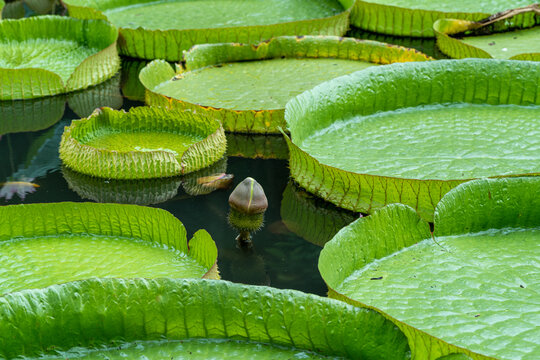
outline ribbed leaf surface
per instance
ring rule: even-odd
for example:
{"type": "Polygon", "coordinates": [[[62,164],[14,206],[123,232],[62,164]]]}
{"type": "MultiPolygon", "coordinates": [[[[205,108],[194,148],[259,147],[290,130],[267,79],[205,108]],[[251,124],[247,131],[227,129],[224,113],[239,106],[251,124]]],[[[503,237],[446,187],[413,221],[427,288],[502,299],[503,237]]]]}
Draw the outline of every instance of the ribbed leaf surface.
{"type": "Polygon", "coordinates": [[[286,102],[302,92],[324,81],[377,64],[412,61],[424,61],[430,59],[425,55],[413,50],[381,43],[348,38],[304,36],[300,37],[279,37],[255,46],[234,44],[217,44],[196,46],[185,55],[187,72],[180,72],[176,75],[166,62],[158,60],[151,63],[141,71],[140,78],[147,91],[147,104],[172,108],[179,108],[208,114],[221,120],[226,131],[254,133],[278,133],[278,127],[284,127],[283,113],[286,102]]]}
{"type": "Polygon", "coordinates": [[[453,58],[468,58],[472,57],[506,59],[540,61],[540,47],[538,39],[540,38],[540,16],[528,12],[505,20],[498,21],[487,27],[483,27],[477,31],[472,31],[478,26],[475,22],[451,19],[442,19],[435,22],[434,29],[437,40],[437,45],[443,53],[453,58]],[[455,34],[460,34],[458,39],[455,34]]]}
{"type": "Polygon", "coordinates": [[[101,109],[87,119],[76,121],[64,132],[60,149],[60,157],[67,166],[79,172],[89,175],[119,179],[155,178],[186,174],[210,165],[220,159],[225,152],[226,140],[223,130],[218,121],[207,117],[180,111],[169,111],[165,109],[141,107],[133,109],[126,113],[106,108],[101,109]]]}
{"type": "Polygon", "coordinates": [[[56,16],[44,16],[17,20],[4,20],[0,24],[0,100],[38,98],[78,90],[100,83],[114,75],[119,67],[119,60],[116,49],[117,28],[103,21],[84,21],[56,16]]]}
{"type": "Polygon", "coordinates": [[[258,0],[237,0],[219,1],[213,0],[193,1],[179,0],[163,2],[147,0],[140,0],[134,5],[133,1],[119,0],[69,0],[64,2],[68,9],[70,16],[85,19],[102,19],[107,18],[120,29],[122,40],[119,44],[119,53],[132,57],[146,59],[164,59],[170,61],[178,61],[182,59],[182,52],[197,44],[231,42],[252,44],[273,37],[287,35],[343,35],[347,29],[350,10],[354,2],[350,0],[324,0],[316,2],[305,0],[267,0],[263,7],[258,0]]]}
{"type": "Polygon", "coordinates": [[[484,176],[509,176],[540,173],[538,157],[536,125],[530,125],[531,131],[523,134],[522,123],[535,124],[539,118],[540,66],[532,62],[481,60],[466,60],[400,64],[369,69],[328,82],[302,94],[287,104],[286,117],[291,138],[287,138],[291,155],[290,162],[291,174],[302,187],[343,208],[364,212],[370,212],[387,204],[397,202],[409,205],[416,209],[424,219],[431,220],[435,206],[445,193],[466,179],[484,176]],[[493,148],[493,137],[497,138],[497,147],[493,148]]]}
{"type": "MultiPolygon", "coordinates": [[[[439,203],[435,220],[435,239],[431,238],[428,225],[409,207],[399,204],[389,205],[368,218],[358,220],[341,231],[324,247],[319,260],[319,269],[333,296],[350,302],[374,307],[388,314],[408,336],[416,359],[433,358],[458,351],[452,345],[444,344],[441,340],[489,356],[512,359],[533,358],[539,350],[536,340],[540,333],[533,319],[538,318],[537,293],[540,288],[537,265],[534,260],[539,256],[540,217],[537,195],[540,190],[540,179],[536,177],[470,181],[449,192],[439,203]],[[497,345],[504,342],[504,348],[497,345]]],[[[473,358],[485,358],[476,354],[468,354],[473,358]]]]}
{"type": "Polygon", "coordinates": [[[356,2],[351,15],[351,24],[357,27],[374,32],[402,36],[425,37],[434,37],[433,25],[436,20],[448,18],[476,21],[483,19],[493,13],[513,8],[523,7],[531,3],[527,0],[480,0],[476,1],[460,0],[443,0],[436,2],[428,0],[376,0],[364,1],[360,0],[356,2]]]}
{"type": "Polygon", "coordinates": [[[176,277],[203,277],[216,265],[217,247],[206,232],[197,233],[188,248],[185,227],[173,216],[164,210],[127,205],[80,203],[52,203],[48,204],[16,205],[0,207],[0,251],[3,255],[0,260],[0,294],[28,288],[39,288],[69,281],[100,277],[128,278],[139,277],[151,278],[167,276],[176,277]]]}
{"type": "MultiPolygon", "coordinates": [[[[406,339],[392,323],[373,311],[352,307],[337,301],[306,294],[297,291],[240,285],[222,281],[196,281],[161,279],[153,280],[133,280],[109,279],[76,282],[36,291],[15,293],[0,298],[0,354],[5,357],[34,356],[45,352],[64,351],[76,346],[90,348],[116,344],[108,355],[114,356],[119,345],[124,346],[131,342],[151,340],[226,339],[251,342],[252,351],[245,353],[243,358],[262,358],[280,355],[278,349],[260,343],[278,345],[301,356],[303,354],[341,356],[352,359],[407,359],[409,354],[406,339]]],[[[172,352],[167,357],[181,356],[172,352]]],[[[201,346],[203,353],[207,350],[201,346]]]]}

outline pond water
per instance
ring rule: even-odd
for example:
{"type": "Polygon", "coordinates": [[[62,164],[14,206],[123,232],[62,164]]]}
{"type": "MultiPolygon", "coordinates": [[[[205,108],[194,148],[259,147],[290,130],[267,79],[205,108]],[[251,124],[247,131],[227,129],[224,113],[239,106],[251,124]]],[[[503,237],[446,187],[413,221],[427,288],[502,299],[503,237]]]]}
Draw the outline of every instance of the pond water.
{"type": "MultiPolygon", "coordinates": [[[[326,296],[327,289],[319,274],[317,267],[318,257],[323,244],[340,228],[360,215],[341,210],[321,200],[314,198],[291,183],[286,156],[286,144],[280,136],[265,138],[238,136],[233,138],[229,135],[229,155],[226,161],[226,172],[235,175],[231,189],[219,189],[209,194],[196,196],[185,191],[179,180],[164,180],[162,188],[167,189],[168,193],[161,196],[163,202],[152,205],[169,211],[182,221],[186,227],[189,237],[200,228],[206,229],[217,243],[219,271],[222,279],[248,284],[269,285],[274,287],[294,289],[326,296]],[[229,210],[228,197],[234,186],[248,176],[255,178],[264,188],[269,204],[263,228],[252,235],[253,245],[251,249],[239,248],[235,239],[238,233],[228,224],[227,215],[229,210]],[[267,156],[280,159],[244,158],[238,155],[254,143],[258,146],[256,151],[261,155],[263,148],[270,149],[267,156]]],[[[90,90],[56,100],[47,98],[44,103],[27,102],[28,106],[19,112],[18,118],[11,115],[13,107],[21,107],[21,102],[0,102],[0,133],[11,127],[1,123],[9,120],[22,123],[32,129],[32,121],[44,124],[39,126],[42,130],[3,134],[0,138],[0,183],[8,181],[24,181],[34,183],[37,187],[22,183],[0,190],[0,204],[39,203],[73,201],[92,201],[88,198],[106,198],[107,190],[111,199],[110,182],[104,179],[90,180],[91,184],[74,182],[68,173],[64,175],[58,155],[58,146],[63,129],[72,120],[89,114],[94,105],[115,107],[124,109],[144,105],[141,101],[134,101],[130,90],[136,89],[136,73],[124,71],[121,82],[125,97],[115,82],[99,96],[93,95],[90,90]],[[63,111],[61,105],[66,99],[68,103],[63,111]],[[66,182],[66,177],[71,180],[71,186],[66,182]]],[[[383,40],[415,46],[434,56],[441,55],[432,51],[435,47],[433,40],[412,41],[385,36],[383,40]]],[[[131,60],[123,60],[124,70],[138,68],[140,64],[131,60]]],[[[352,33],[357,37],[374,39],[374,35],[357,31],[352,33]]],[[[150,196],[151,189],[143,194],[150,196]]],[[[15,126],[12,131],[21,131],[15,126]]],[[[117,193],[117,200],[123,197],[117,193]]]]}

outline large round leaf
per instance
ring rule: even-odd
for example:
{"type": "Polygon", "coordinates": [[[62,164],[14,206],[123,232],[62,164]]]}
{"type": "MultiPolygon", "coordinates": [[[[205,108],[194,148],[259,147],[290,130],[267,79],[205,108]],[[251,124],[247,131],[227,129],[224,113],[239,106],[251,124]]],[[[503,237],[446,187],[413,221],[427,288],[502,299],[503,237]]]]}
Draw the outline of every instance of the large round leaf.
{"type": "Polygon", "coordinates": [[[204,359],[289,359],[294,358],[313,359],[340,356],[349,359],[408,359],[410,354],[406,338],[391,322],[372,310],[356,308],[337,301],[295,291],[242,285],[221,281],[156,279],[142,280],[105,279],[76,282],[37,290],[10,294],[0,298],[0,354],[4,357],[51,355],[64,358],[95,357],[102,356],[136,358],[184,358],[190,352],[189,358],[204,359]]]}
{"type": "Polygon", "coordinates": [[[467,58],[472,57],[505,59],[528,60],[540,61],[540,16],[532,13],[526,13],[509,18],[505,18],[485,27],[480,27],[481,23],[469,21],[452,19],[442,19],[435,22],[434,28],[437,39],[437,45],[444,53],[453,58],[467,58]],[[522,20],[527,17],[527,21],[522,20]]]}
{"type": "Polygon", "coordinates": [[[302,187],[343,208],[369,213],[389,203],[399,202],[414,207],[424,219],[431,220],[435,206],[445,193],[460,183],[473,178],[540,174],[540,156],[537,150],[540,139],[540,65],[530,62],[504,61],[472,59],[463,61],[445,60],[434,62],[395,64],[389,66],[369,69],[322,84],[287,103],[286,118],[291,135],[289,140],[291,174],[302,187]]]}
{"type": "Polygon", "coordinates": [[[434,37],[433,24],[438,19],[451,18],[475,21],[483,19],[493,13],[530,4],[530,0],[479,0],[475,1],[463,0],[443,0],[435,2],[430,0],[371,0],[367,1],[357,0],[351,16],[351,23],[360,28],[379,33],[403,36],[426,37],[434,37]]]}
{"type": "Polygon", "coordinates": [[[0,207],[0,269],[0,294],[31,288],[39,288],[75,280],[106,277],[123,278],[143,277],[148,278],[165,277],[188,278],[217,277],[217,248],[209,234],[203,230],[198,231],[188,245],[185,227],[173,216],[164,210],[128,205],[81,203],[52,203],[48,204],[14,205],[0,207]]]}
{"type": "Polygon", "coordinates": [[[147,104],[173,108],[188,109],[195,112],[206,113],[221,120],[226,131],[254,133],[278,133],[278,127],[284,126],[283,113],[287,101],[304,91],[324,81],[378,64],[386,64],[396,62],[429,60],[428,57],[414,50],[371,41],[365,41],[349,38],[301,36],[303,37],[280,37],[254,46],[229,43],[196,46],[185,55],[187,71],[176,73],[165,61],[157,60],[151,63],[141,71],[140,78],[147,91],[147,104]]]}
{"type": "Polygon", "coordinates": [[[67,166],[79,172],[94,176],[119,179],[135,179],[163,177],[187,174],[208,166],[217,161],[225,154],[226,138],[222,127],[217,120],[205,116],[177,110],[169,111],[162,108],[134,107],[128,112],[113,110],[109,108],[100,109],[88,118],[72,122],[72,125],[65,130],[60,147],[60,157],[67,166]]]}
{"type": "Polygon", "coordinates": [[[119,68],[119,59],[116,48],[118,33],[117,29],[109,23],[98,20],[79,20],[56,16],[45,16],[16,20],[4,20],[0,22],[0,100],[25,99],[54,95],[86,88],[99,83],[113,76],[119,68]]]}
{"type": "Polygon", "coordinates": [[[187,50],[196,44],[229,42],[246,43],[255,43],[272,37],[286,35],[343,35],[347,29],[349,13],[354,1],[350,0],[323,0],[315,2],[308,0],[236,0],[203,0],[195,1],[183,0],[163,1],[139,0],[135,2],[126,0],[65,0],[70,16],[81,18],[90,18],[107,19],[119,27],[122,40],[119,44],[119,50],[121,54],[137,58],[150,59],[165,59],[171,61],[182,60],[182,51],[187,50]]]}
{"type": "Polygon", "coordinates": [[[540,351],[538,341],[540,331],[535,320],[540,315],[537,295],[540,290],[539,266],[537,260],[540,256],[540,177],[476,180],[463,184],[449,192],[438,204],[435,217],[435,238],[431,236],[429,226],[409,207],[399,204],[389,205],[368,218],[359,220],[343,229],[324,247],[319,260],[319,269],[333,295],[360,304],[374,307],[396,319],[399,327],[409,336],[413,349],[419,357],[432,358],[454,351],[453,347],[444,345],[437,338],[484,355],[508,359],[533,359],[540,351]],[[422,343],[433,347],[424,348],[422,343]]]}

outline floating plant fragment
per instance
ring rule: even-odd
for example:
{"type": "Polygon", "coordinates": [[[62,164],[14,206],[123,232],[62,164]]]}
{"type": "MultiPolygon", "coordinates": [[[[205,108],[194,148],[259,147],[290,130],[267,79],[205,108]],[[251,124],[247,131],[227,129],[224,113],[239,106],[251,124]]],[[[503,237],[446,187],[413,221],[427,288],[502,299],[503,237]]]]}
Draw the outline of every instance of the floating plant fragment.
{"type": "Polygon", "coordinates": [[[216,245],[206,231],[199,230],[188,243],[184,226],[172,214],[160,209],[130,205],[62,202],[46,204],[12,205],[0,207],[0,270],[0,294],[26,289],[40,288],[55,284],[82,279],[111,277],[116,278],[152,278],[161,277],[186,278],[219,278],[216,265],[217,253],[216,245]]]}
{"type": "Polygon", "coordinates": [[[303,188],[345,209],[369,213],[390,203],[402,203],[414,207],[425,220],[432,221],[434,208],[445,193],[462,182],[479,177],[493,177],[527,175],[540,175],[540,155],[537,150],[540,145],[540,65],[534,62],[475,59],[396,64],[368,69],[324,83],[290,101],[286,109],[286,118],[291,137],[286,137],[289,146],[291,175],[303,188]]]}
{"type": "Polygon", "coordinates": [[[250,133],[279,133],[278,127],[284,126],[284,109],[288,100],[322,82],[378,64],[411,61],[424,61],[431,58],[414,50],[376,42],[330,36],[302,36],[298,37],[278,37],[254,46],[232,43],[195,46],[185,54],[186,70],[175,72],[169,64],[162,60],[153,61],[140,72],[141,81],[147,90],[146,99],[147,104],[171,108],[187,109],[194,112],[205,113],[221,120],[226,131],[250,133]]]}
{"type": "Polygon", "coordinates": [[[513,11],[518,14],[508,18],[513,12],[505,12],[491,16],[478,22],[452,19],[442,19],[435,22],[434,28],[437,39],[437,44],[441,51],[453,58],[468,58],[473,57],[540,61],[540,4],[536,4],[513,11]]]}
{"type": "Polygon", "coordinates": [[[103,108],[97,111],[89,118],[75,121],[64,132],[60,149],[60,155],[63,162],[73,170],[93,176],[116,179],[134,179],[153,178],[183,175],[206,167],[219,160],[225,154],[226,140],[223,129],[218,121],[208,116],[160,108],[138,107],[126,112],[103,108]]]}
{"type": "MultiPolygon", "coordinates": [[[[447,193],[438,204],[435,213],[433,239],[428,222],[421,220],[411,207],[399,204],[391,204],[366,218],[358,220],[340,231],[324,248],[319,259],[319,269],[330,290],[330,296],[355,304],[372,307],[389,315],[409,338],[413,353],[428,353],[430,358],[454,352],[453,345],[484,355],[504,359],[533,359],[540,351],[540,329],[535,319],[539,317],[538,296],[540,289],[539,264],[540,246],[540,177],[482,179],[464,183],[447,193]],[[442,344],[441,340],[454,345],[442,344]]],[[[473,359],[484,357],[469,353],[473,359]]]]}
{"type": "Polygon", "coordinates": [[[102,20],[80,20],[58,16],[43,16],[14,20],[1,20],[0,25],[0,100],[28,99],[49,96],[79,90],[102,82],[112,77],[119,68],[119,59],[116,48],[118,32],[114,26],[102,20]]]}
{"type": "MultiPolygon", "coordinates": [[[[434,37],[433,24],[437,19],[451,18],[475,21],[483,19],[493,13],[513,8],[529,5],[532,1],[528,0],[479,0],[475,1],[463,0],[441,0],[436,2],[431,0],[371,0],[367,1],[357,0],[351,15],[351,24],[362,29],[378,33],[402,36],[425,37],[434,37]]],[[[528,22],[523,22],[522,26],[527,26],[528,22]]]]}
{"type": "Polygon", "coordinates": [[[90,18],[107,19],[119,28],[122,40],[119,44],[120,54],[132,57],[151,60],[156,59],[164,59],[170,61],[182,61],[182,52],[197,44],[230,42],[245,43],[255,43],[272,37],[286,35],[344,35],[349,25],[349,13],[354,1],[348,0],[265,0],[263,5],[260,0],[227,0],[208,0],[190,1],[182,0],[162,1],[140,0],[127,2],[123,0],[64,0],[71,17],[86,19],[90,18]]]}
{"type": "Polygon", "coordinates": [[[257,286],[250,286],[221,281],[166,279],[94,279],[52,286],[45,289],[11,293],[0,298],[0,356],[7,358],[23,357],[72,358],[86,357],[171,359],[184,358],[190,352],[189,358],[200,359],[367,359],[409,359],[410,353],[406,338],[393,323],[373,310],[354,307],[341,302],[296,291],[257,286]]]}
{"type": "Polygon", "coordinates": [[[21,200],[24,200],[27,194],[35,192],[39,185],[31,182],[35,179],[24,179],[20,181],[8,181],[0,184],[0,198],[5,198],[6,202],[7,201],[11,200],[14,195],[18,195],[21,200]]]}

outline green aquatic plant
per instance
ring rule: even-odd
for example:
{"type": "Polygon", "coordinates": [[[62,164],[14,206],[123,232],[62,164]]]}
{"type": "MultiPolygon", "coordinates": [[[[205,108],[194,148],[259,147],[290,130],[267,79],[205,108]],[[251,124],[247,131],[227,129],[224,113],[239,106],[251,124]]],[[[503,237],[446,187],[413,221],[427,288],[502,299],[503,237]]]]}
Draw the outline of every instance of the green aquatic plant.
{"type": "Polygon", "coordinates": [[[540,45],[538,40],[540,36],[540,5],[536,4],[527,7],[497,14],[476,22],[463,20],[449,19],[441,19],[435,22],[434,29],[437,39],[437,44],[441,51],[453,58],[468,58],[473,57],[540,61],[540,45]]]}
{"type": "Polygon", "coordinates": [[[98,110],[88,118],[72,122],[71,126],[64,131],[60,148],[60,157],[67,166],[76,171],[89,175],[107,178],[122,179],[138,179],[164,177],[182,175],[199,170],[216,162],[224,155],[226,148],[226,138],[222,127],[218,121],[207,116],[174,110],[159,108],[140,107],[133,108],[128,112],[103,108],[98,110]]]}
{"type": "Polygon", "coordinates": [[[540,65],[534,62],[475,59],[396,64],[369,69],[322,84],[290,101],[286,109],[286,120],[291,137],[286,137],[289,146],[291,176],[305,189],[345,209],[370,213],[390,203],[402,203],[414,207],[425,220],[432,221],[435,206],[446,192],[461,183],[474,178],[540,174],[537,131],[540,117],[540,99],[539,95],[540,65]],[[525,126],[531,131],[523,132],[525,126]]]}
{"type": "Polygon", "coordinates": [[[164,210],[130,205],[62,202],[45,204],[13,205],[0,207],[0,251],[1,255],[0,293],[4,293],[47,286],[81,279],[110,277],[117,278],[132,278],[136,277],[153,278],[166,276],[176,278],[219,278],[217,270],[217,247],[207,231],[199,230],[188,243],[185,228],[174,216],[164,210]]]}
{"type": "Polygon", "coordinates": [[[175,70],[163,60],[156,60],[143,69],[140,74],[141,81],[147,90],[146,97],[147,104],[171,108],[187,109],[194,112],[205,113],[221,120],[226,131],[250,133],[279,133],[278,127],[284,126],[284,109],[287,102],[295,96],[325,81],[378,64],[387,64],[395,62],[424,61],[431,58],[414,50],[376,42],[330,36],[300,36],[298,37],[278,37],[254,46],[232,43],[195,46],[185,54],[185,63],[186,71],[175,70]]]}
{"type": "MultiPolygon", "coordinates": [[[[480,0],[476,1],[460,0],[443,0],[436,2],[429,0],[371,0],[367,1],[357,0],[351,14],[351,24],[362,29],[378,33],[402,36],[425,37],[434,37],[433,25],[436,20],[448,18],[461,19],[475,21],[483,19],[493,13],[513,7],[525,6],[530,4],[530,0],[480,0]]],[[[522,26],[527,26],[528,22],[523,22],[522,26]]]]}
{"type": "Polygon", "coordinates": [[[0,100],[28,99],[49,96],[79,90],[102,82],[112,77],[119,70],[119,59],[116,48],[118,29],[103,20],[80,20],[57,16],[43,16],[14,20],[0,20],[0,100]]]}
{"type": "Polygon", "coordinates": [[[122,55],[149,60],[160,59],[171,61],[178,61],[182,59],[182,52],[197,44],[230,42],[245,43],[254,43],[273,37],[287,35],[343,35],[348,28],[350,11],[354,0],[323,0],[315,2],[308,0],[266,0],[263,7],[258,0],[230,0],[226,1],[210,0],[189,1],[183,0],[162,1],[148,0],[129,1],[125,0],[63,0],[71,17],[87,19],[106,19],[119,27],[122,40],[119,44],[119,50],[122,55]]]}
{"type": "Polygon", "coordinates": [[[0,0],[0,19],[9,19],[7,18],[15,19],[22,18],[26,16],[35,16],[51,14],[59,14],[61,6],[57,0],[9,0],[3,8],[4,2],[0,0]]]}
{"type": "MultiPolygon", "coordinates": [[[[432,358],[455,351],[455,345],[483,355],[506,359],[532,359],[540,350],[538,343],[534,339],[540,338],[540,330],[532,319],[538,317],[537,294],[540,289],[538,266],[540,230],[540,177],[524,177],[523,178],[481,179],[462,184],[446,194],[436,207],[433,238],[428,223],[423,220],[408,206],[397,204],[389,205],[367,218],[358,220],[340,231],[324,248],[319,258],[319,269],[330,290],[330,295],[354,304],[373,307],[395,319],[397,325],[408,335],[413,353],[419,358],[432,358]]],[[[474,360],[485,357],[469,353],[474,360]]]]}
{"type": "Polygon", "coordinates": [[[297,357],[312,359],[408,359],[410,354],[406,338],[391,322],[372,310],[353,307],[341,302],[292,290],[281,290],[269,287],[249,286],[222,281],[163,279],[148,280],[102,279],[76,282],[53,286],[45,289],[13,293],[0,297],[0,355],[5,358],[50,356],[48,358],[111,357],[177,358],[190,352],[190,357],[196,359],[218,358],[223,359],[288,359],[297,357]]]}
{"type": "Polygon", "coordinates": [[[268,207],[268,201],[263,188],[255,179],[248,177],[238,184],[229,197],[229,201],[230,209],[228,217],[229,223],[240,233],[236,240],[241,244],[251,242],[250,233],[260,229],[264,221],[264,214],[268,207]]]}

